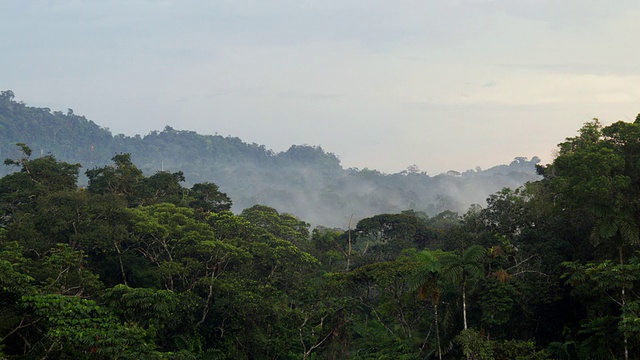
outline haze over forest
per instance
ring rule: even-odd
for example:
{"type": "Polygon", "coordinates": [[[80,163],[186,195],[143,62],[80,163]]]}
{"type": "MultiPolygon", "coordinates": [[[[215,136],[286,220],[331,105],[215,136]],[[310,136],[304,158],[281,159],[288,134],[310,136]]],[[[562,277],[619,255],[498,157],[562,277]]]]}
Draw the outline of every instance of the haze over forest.
{"type": "MultiPolygon", "coordinates": [[[[234,211],[239,212],[256,204],[267,205],[296,216],[315,225],[345,228],[363,218],[383,213],[398,213],[405,210],[412,210],[434,216],[445,211],[452,211],[463,215],[472,204],[485,205],[486,197],[505,187],[516,188],[528,181],[536,180],[535,165],[540,161],[538,157],[516,157],[508,164],[495,166],[485,170],[478,168],[460,172],[453,170],[434,176],[424,173],[415,165],[395,174],[386,174],[374,169],[343,168],[337,156],[319,146],[293,145],[286,151],[277,153],[255,143],[249,144],[238,138],[215,135],[202,135],[186,130],[177,130],[167,126],[161,131],[153,131],[144,136],[129,137],[123,134],[114,135],[107,129],[68,108],[66,112],[44,108],[30,107],[22,101],[16,101],[14,92],[6,89],[0,96],[0,156],[15,159],[20,158],[20,149],[15,143],[25,143],[42,156],[50,154],[63,161],[82,164],[84,171],[112,164],[111,158],[120,153],[130,153],[133,161],[148,176],[161,171],[172,173],[183,172],[185,185],[208,182],[216,184],[234,200],[234,211]]],[[[0,174],[7,174],[13,168],[3,167],[0,174]]],[[[80,186],[86,185],[86,177],[80,177],[80,186]]]]}

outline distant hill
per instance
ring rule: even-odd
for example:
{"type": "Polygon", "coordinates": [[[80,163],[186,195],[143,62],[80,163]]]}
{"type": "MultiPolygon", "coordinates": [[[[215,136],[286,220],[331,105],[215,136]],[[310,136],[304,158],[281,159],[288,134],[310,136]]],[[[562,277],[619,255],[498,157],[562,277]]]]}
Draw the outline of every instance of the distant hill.
{"type": "MultiPolygon", "coordinates": [[[[410,209],[426,212],[430,217],[448,209],[463,214],[471,204],[483,204],[489,195],[505,187],[516,188],[528,181],[537,180],[535,168],[538,158],[517,157],[509,165],[500,165],[486,170],[476,169],[430,176],[413,167],[397,174],[385,174],[375,170],[350,168],[345,170],[336,156],[318,146],[294,145],[284,152],[276,153],[262,145],[245,143],[240,138],[215,135],[201,135],[192,131],[176,130],[168,126],[161,131],[154,131],[144,136],[113,135],[109,130],[82,116],[77,115],[70,109],[65,112],[27,106],[24,102],[16,102],[13,91],[0,91],[0,159],[18,157],[17,141],[32,147],[34,156],[50,153],[60,160],[83,164],[84,170],[109,164],[116,153],[130,153],[135,164],[148,175],[163,170],[184,172],[188,184],[203,182],[214,182],[232,198],[235,212],[256,204],[264,204],[295,215],[311,224],[345,228],[352,213],[355,221],[375,214],[392,213],[410,209]]],[[[0,169],[0,176],[12,170],[6,167],[0,169]]],[[[79,182],[87,182],[83,176],[79,182]]]]}

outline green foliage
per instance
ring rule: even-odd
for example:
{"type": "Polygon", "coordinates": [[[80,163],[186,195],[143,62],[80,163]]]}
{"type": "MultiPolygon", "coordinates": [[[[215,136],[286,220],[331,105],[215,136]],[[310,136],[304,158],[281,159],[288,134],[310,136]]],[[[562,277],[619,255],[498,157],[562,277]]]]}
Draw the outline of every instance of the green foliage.
{"type": "Polygon", "coordinates": [[[159,172],[149,177],[143,178],[135,190],[135,198],[134,203],[141,205],[148,205],[162,203],[168,203],[179,204],[187,197],[188,190],[183,188],[179,183],[185,181],[184,174],[180,171],[175,173],[159,172]]]}
{"type": "Polygon", "coordinates": [[[67,244],[59,244],[37,263],[40,265],[32,270],[33,276],[38,280],[45,291],[49,293],[78,296],[85,295],[90,295],[99,291],[102,285],[97,276],[85,267],[86,255],[81,251],[71,249],[67,244]]]}
{"type": "Polygon", "coordinates": [[[497,327],[504,326],[514,315],[515,299],[518,298],[517,289],[514,285],[506,282],[494,281],[489,283],[481,297],[482,318],[481,320],[482,324],[488,327],[497,327]]]}
{"type": "Polygon", "coordinates": [[[336,271],[346,269],[351,257],[355,253],[350,251],[349,244],[350,230],[346,232],[340,229],[331,229],[319,226],[313,229],[311,241],[312,252],[322,263],[324,268],[332,271],[336,271]]]}
{"type": "Polygon", "coordinates": [[[22,150],[22,157],[16,160],[6,159],[4,163],[8,165],[18,167],[18,171],[3,177],[0,180],[0,224],[5,225],[17,216],[21,210],[32,211],[37,199],[53,192],[62,191],[71,191],[75,189],[78,176],[78,170],[81,164],[71,164],[57,161],[54,157],[50,155],[35,159],[30,159],[31,149],[22,143],[17,143],[22,150]]]}
{"type": "Polygon", "coordinates": [[[483,258],[487,255],[487,250],[481,246],[475,245],[462,250],[462,255],[451,253],[443,253],[440,259],[442,264],[444,277],[449,281],[456,284],[463,284],[464,287],[470,279],[481,277],[484,273],[484,268],[482,262],[483,258]]]}
{"type": "Polygon", "coordinates": [[[419,264],[419,267],[412,280],[412,287],[418,291],[418,298],[423,299],[430,298],[435,303],[439,303],[440,292],[438,283],[442,270],[442,264],[440,261],[440,257],[444,254],[440,251],[432,251],[424,250],[417,255],[417,260],[419,264]]]}
{"type": "Polygon", "coordinates": [[[126,153],[115,155],[112,159],[114,165],[100,168],[90,169],[86,171],[86,175],[89,181],[87,188],[88,191],[95,194],[114,194],[123,196],[131,203],[135,198],[134,192],[143,178],[143,174],[131,160],[131,155],[126,153]]]}
{"type": "Polygon", "coordinates": [[[231,209],[232,203],[231,199],[226,194],[219,191],[219,187],[215,184],[208,182],[195,184],[193,185],[189,194],[192,199],[189,204],[190,207],[197,209],[206,213],[228,211],[231,209]]]}
{"type": "Polygon", "coordinates": [[[573,288],[572,294],[578,298],[586,300],[587,309],[591,316],[582,320],[579,333],[583,339],[579,350],[606,358],[608,353],[615,353],[617,349],[622,348],[623,335],[627,337],[628,345],[636,348],[640,346],[640,327],[637,326],[638,320],[637,304],[640,299],[637,295],[635,289],[640,285],[640,263],[635,256],[628,264],[617,264],[608,260],[603,262],[582,264],[576,262],[564,263],[568,271],[563,276],[573,288]]]}
{"type": "Polygon", "coordinates": [[[563,205],[586,209],[595,221],[590,238],[597,244],[606,241],[612,241],[621,250],[626,245],[636,245],[640,242],[638,217],[638,197],[640,190],[639,163],[636,158],[638,149],[636,136],[639,132],[640,124],[616,123],[603,129],[598,121],[595,120],[584,125],[578,137],[568,138],[566,142],[560,145],[560,152],[554,163],[544,168],[543,172],[551,190],[561,195],[560,199],[563,205]]]}
{"type": "Polygon", "coordinates": [[[292,215],[288,214],[281,214],[275,209],[261,205],[255,205],[242,211],[241,216],[254,225],[265,230],[272,235],[291,242],[304,249],[308,248],[310,236],[309,231],[309,224],[296,218],[292,215]]]}
{"type": "Polygon", "coordinates": [[[181,298],[181,294],[166,290],[157,290],[146,288],[131,288],[125,285],[118,285],[113,288],[107,289],[103,295],[104,300],[108,304],[110,308],[116,310],[123,319],[128,323],[132,323],[145,328],[161,328],[169,325],[171,322],[176,321],[176,311],[179,307],[181,298]]]}
{"type": "MultiPolygon", "coordinates": [[[[318,226],[311,233],[309,223],[267,205],[253,205],[238,215],[231,212],[231,200],[213,183],[206,182],[183,188],[187,171],[159,172],[147,177],[126,152],[112,157],[112,165],[92,164],[86,189],[76,188],[79,166],[56,160],[52,155],[31,160],[32,149],[19,143],[20,154],[5,162],[17,171],[0,179],[0,358],[341,359],[413,359],[417,358],[538,359],[634,358],[640,348],[640,257],[638,251],[640,180],[640,122],[619,123],[603,128],[596,120],[586,124],[576,137],[566,139],[553,163],[540,169],[545,179],[517,189],[503,189],[488,198],[486,208],[474,206],[463,216],[448,210],[430,219],[425,212],[413,210],[367,216],[345,229],[318,226]]],[[[312,164],[322,164],[322,179],[342,174],[338,163],[319,148],[294,147],[280,157],[257,146],[243,144],[239,139],[203,138],[168,127],[147,137],[157,153],[164,156],[188,139],[218,161],[236,156],[233,149],[245,149],[237,161],[268,161],[307,170],[304,174],[284,171],[269,175],[298,192],[308,182],[319,180],[312,164]]],[[[375,192],[392,189],[390,176],[368,170],[353,170],[339,180],[355,189],[365,182],[374,193],[362,191],[353,205],[382,202],[375,192]]],[[[283,200],[326,211],[323,205],[327,199],[344,208],[347,203],[328,186],[324,197],[302,203],[273,187],[283,200]]],[[[13,93],[0,93],[0,128],[9,112],[36,112],[13,102],[13,93]]],[[[418,197],[416,184],[427,176],[414,171],[399,174],[411,186],[395,195],[418,197]]],[[[217,168],[238,179],[251,178],[257,168],[217,168]]],[[[529,166],[534,162],[518,157],[509,167],[529,166]]],[[[121,144],[141,146],[142,141],[119,136],[121,144]]],[[[39,114],[35,120],[64,118],[65,114],[39,114]]],[[[185,157],[186,167],[204,168],[200,162],[185,157]]],[[[439,196],[439,206],[455,200],[439,196]]],[[[65,116],[81,122],[71,111],[65,116]]]]}
{"type": "Polygon", "coordinates": [[[468,329],[463,331],[455,338],[456,342],[460,345],[463,353],[468,359],[481,360],[494,360],[494,351],[490,341],[484,338],[476,330],[468,329]]]}
{"type": "Polygon", "coordinates": [[[0,285],[3,292],[29,293],[30,284],[34,281],[33,277],[28,275],[25,270],[31,265],[31,261],[22,254],[23,248],[16,242],[8,242],[1,236],[4,231],[0,227],[0,246],[1,244],[0,259],[0,285]]]}
{"type": "Polygon", "coordinates": [[[502,341],[491,340],[485,337],[480,333],[472,329],[468,329],[461,332],[456,338],[456,342],[461,346],[463,354],[469,359],[480,360],[505,360],[509,359],[520,360],[538,360],[551,359],[545,351],[537,351],[533,342],[529,341],[514,340],[502,341]]]}
{"type": "Polygon", "coordinates": [[[361,262],[378,261],[383,261],[393,259],[402,253],[403,249],[416,247],[421,249],[433,244],[437,237],[436,232],[428,226],[427,221],[419,216],[414,211],[408,211],[397,214],[383,214],[364,219],[358,222],[354,232],[357,234],[356,240],[363,256],[361,262]]]}
{"type": "Polygon", "coordinates": [[[130,357],[141,358],[159,358],[145,331],[139,327],[121,324],[109,311],[90,300],[54,294],[26,296],[22,297],[22,303],[32,314],[40,319],[37,326],[43,334],[42,339],[34,344],[30,352],[36,354],[41,352],[46,356],[61,358],[83,358],[93,354],[100,358],[130,357]]]}

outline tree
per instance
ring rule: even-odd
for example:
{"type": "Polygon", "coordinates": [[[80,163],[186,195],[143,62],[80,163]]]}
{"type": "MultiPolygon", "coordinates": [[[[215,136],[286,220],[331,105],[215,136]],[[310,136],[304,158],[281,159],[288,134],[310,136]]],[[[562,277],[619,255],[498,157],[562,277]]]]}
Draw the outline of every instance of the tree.
{"type": "Polygon", "coordinates": [[[553,163],[540,169],[549,188],[556,196],[557,206],[562,206],[575,211],[583,211],[595,221],[590,238],[597,245],[606,242],[613,244],[618,251],[617,256],[620,263],[624,263],[624,247],[640,244],[640,164],[636,160],[640,155],[640,148],[637,143],[640,132],[640,116],[633,124],[617,123],[603,129],[597,119],[587,123],[580,129],[579,136],[568,139],[559,145],[559,153],[553,163]]]}
{"type": "MultiPolygon", "coordinates": [[[[640,114],[633,123],[617,122],[607,127],[603,128],[597,119],[587,123],[581,128],[577,137],[569,138],[559,145],[559,153],[554,162],[546,167],[539,168],[549,189],[556,195],[559,205],[567,210],[581,211],[594,220],[590,238],[595,245],[601,245],[605,259],[615,256],[620,265],[624,264],[628,253],[640,244],[640,160],[640,114]],[[617,249],[617,256],[611,254],[610,249],[617,249]]],[[[626,307],[626,287],[621,286],[621,305],[624,319],[626,307]]],[[[624,332],[624,357],[628,358],[627,332],[624,332]]]]}
{"type": "Polygon", "coordinates": [[[24,144],[18,143],[22,153],[22,157],[18,159],[8,159],[4,160],[4,165],[19,167],[19,170],[0,179],[0,204],[4,213],[4,222],[9,221],[14,214],[21,209],[32,209],[35,204],[36,199],[48,194],[59,191],[68,191],[75,190],[78,177],[78,171],[81,165],[57,161],[53,156],[49,155],[36,159],[30,159],[31,149],[24,144]]]}
{"type": "Polygon", "coordinates": [[[624,358],[628,357],[629,346],[633,349],[637,349],[640,344],[640,298],[637,294],[636,290],[640,284],[640,259],[636,255],[624,264],[619,264],[610,260],[582,264],[578,262],[565,262],[566,273],[562,276],[572,288],[572,296],[581,300],[589,316],[581,321],[580,333],[584,339],[578,348],[582,357],[593,356],[600,356],[605,357],[616,353],[620,348],[624,348],[624,358]]]}
{"type": "Polygon", "coordinates": [[[39,330],[29,335],[33,337],[24,355],[42,355],[44,359],[48,357],[59,358],[84,358],[92,354],[100,358],[115,358],[119,357],[147,359],[159,357],[149,333],[139,327],[130,324],[124,325],[113,315],[109,309],[99,306],[93,301],[74,296],[65,296],[56,294],[26,296],[21,300],[25,308],[35,317],[34,324],[39,330]]]}
{"type": "Polygon", "coordinates": [[[309,241],[310,237],[309,230],[309,224],[300,220],[294,216],[286,213],[280,214],[276,209],[262,205],[255,205],[242,211],[241,216],[254,225],[265,230],[276,237],[289,241],[305,250],[309,247],[309,241]]]}
{"type": "Polygon", "coordinates": [[[181,207],[166,203],[144,206],[128,210],[131,214],[130,226],[130,232],[135,240],[135,249],[157,269],[153,274],[156,280],[160,282],[165,289],[175,291],[191,288],[200,277],[198,276],[202,266],[198,259],[193,259],[193,255],[198,253],[196,248],[206,241],[214,240],[214,233],[207,224],[198,220],[195,215],[193,209],[181,207]]]}
{"type": "MultiPolygon", "coordinates": [[[[426,307],[418,305],[412,282],[419,265],[415,260],[415,251],[408,250],[404,254],[391,261],[376,262],[360,266],[351,270],[328,274],[329,284],[337,287],[333,293],[344,307],[345,317],[350,322],[351,341],[350,348],[357,352],[356,358],[418,358],[434,351],[429,339],[432,330],[430,312],[426,307]]],[[[343,348],[349,346],[344,343],[343,348]]]]}
{"type": "Polygon", "coordinates": [[[14,99],[15,95],[13,91],[11,90],[8,90],[4,91],[0,91],[0,99],[12,101],[14,99]]]}
{"type": "Polygon", "coordinates": [[[398,214],[382,214],[363,219],[359,221],[354,231],[357,236],[357,240],[360,244],[365,243],[364,247],[361,251],[362,255],[368,254],[368,256],[376,261],[390,260],[395,258],[406,248],[416,247],[422,249],[429,245],[432,245],[437,236],[434,230],[427,226],[427,221],[419,216],[413,211],[408,211],[398,214]]]}
{"type": "Polygon", "coordinates": [[[143,177],[134,189],[133,199],[135,204],[140,205],[149,205],[163,203],[170,203],[180,205],[184,202],[188,191],[179,184],[185,181],[185,177],[181,170],[175,173],[163,172],[159,172],[149,177],[143,177]]]}
{"type": "Polygon", "coordinates": [[[437,350],[438,358],[442,360],[442,350],[440,338],[439,313],[440,298],[442,290],[439,282],[442,270],[442,265],[439,259],[443,254],[441,251],[434,251],[424,250],[417,255],[419,266],[413,278],[413,286],[418,292],[419,299],[429,299],[434,309],[434,316],[437,350]]]}
{"type": "Polygon", "coordinates": [[[227,211],[231,209],[232,203],[231,199],[226,194],[219,191],[219,187],[215,183],[206,182],[204,183],[198,183],[193,185],[188,195],[194,200],[189,201],[189,206],[195,209],[197,209],[205,213],[227,211]]]}
{"type": "Polygon", "coordinates": [[[449,252],[443,254],[440,258],[442,269],[442,274],[443,278],[460,288],[462,297],[462,303],[463,325],[464,330],[468,330],[467,317],[467,292],[470,281],[480,278],[484,275],[484,267],[482,261],[487,252],[482,246],[474,245],[468,248],[463,249],[461,254],[457,254],[449,252]]]}
{"type": "Polygon", "coordinates": [[[352,258],[352,247],[353,243],[349,234],[350,230],[346,232],[340,229],[331,229],[319,226],[313,229],[311,241],[314,254],[323,264],[325,268],[333,271],[338,270],[344,270],[349,271],[352,258]]]}
{"type": "Polygon", "coordinates": [[[110,193],[124,196],[131,203],[134,198],[136,189],[144,177],[141,170],[131,161],[131,155],[127,153],[115,155],[112,159],[114,165],[91,169],[86,171],[86,176],[88,177],[89,183],[87,188],[89,192],[97,194],[106,194],[110,193]]]}
{"type": "Polygon", "coordinates": [[[28,274],[28,270],[32,265],[32,260],[27,258],[23,254],[23,248],[16,242],[7,242],[4,229],[0,228],[0,356],[4,356],[3,351],[5,345],[9,347],[8,352],[10,353],[20,348],[22,340],[19,335],[25,328],[29,328],[35,321],[20,305],[20,299],[24,296],[33,294],[35,290],[33,283],[35,279],[28,274]]]}

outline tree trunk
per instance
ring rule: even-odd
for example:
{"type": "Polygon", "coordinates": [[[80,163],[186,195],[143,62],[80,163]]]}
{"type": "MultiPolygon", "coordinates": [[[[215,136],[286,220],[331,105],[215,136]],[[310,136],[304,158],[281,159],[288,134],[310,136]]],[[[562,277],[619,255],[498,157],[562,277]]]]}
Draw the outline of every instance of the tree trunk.
{"type": "Polygon", "coordinates": [[[436,336],[438,352],[438,356],[439,360],[442,360],[442,356],[441,349],[439,331],[438,304],[435,304],[434,307],[435,318],[436,336]]]}
{"type": "MultiPolygon", "coordinates": [[[[463,316],[464,330],[466,331],[468,328],[467,321],[466,302],[466,281],[463,281],[462,291],[463,305],[463,316]]],[[[467,354],[467,359],[470,360],[471,358],[471,353],[467,354]]]]}
{"type": "Polygon", "coordinates": [[[463,318],[464,330],[467,330],[468,328],[467,321],[466,302],[466,288],[465,284],[463,284],[462,289],[463,314],[463,318]]]}
{"type": "MultiPolygon", "coordinates": [[[[625,323],[626,317],[626,310],[625,308],[626,304],[625,291],[625,287],[623,284],[621,291],[622,314],[622,319],[624,324],[625,323]]],[[[623,332],[624,338],[624,356],[625,360],[629,360],[628,345],[628,337],[626,331],[623,332]]],[[[624,265],[623,249],[622,245],[620,245],[619,250],[619,255],[620,265],[624,265]]]]}
{"type": "Polygon", "coordinates": [[[124,285],[128,286],[126,278],[126,276],[122,259],[122,254],[116,242],[114,240],[113,244],[117,252],[118,256],[119,263],[124,285]]]}
{"type": "Polygon", "coordinates": [[[353,216],[353,214],[351,214],[348,225],[348,245],[347,258],[346,271],[350,271],[350,264],[352,249],[351,227],[353,216]]]}

